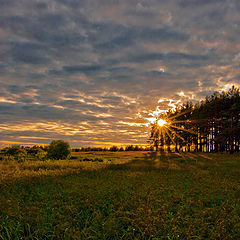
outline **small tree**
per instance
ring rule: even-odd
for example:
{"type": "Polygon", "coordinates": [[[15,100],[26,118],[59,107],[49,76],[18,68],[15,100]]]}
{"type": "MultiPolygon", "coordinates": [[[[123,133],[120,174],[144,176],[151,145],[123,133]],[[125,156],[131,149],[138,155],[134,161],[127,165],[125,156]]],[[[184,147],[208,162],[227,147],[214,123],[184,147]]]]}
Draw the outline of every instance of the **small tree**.
{"type": "Polygon", "coordinates": [[[63,140],[55,140],[50,143],[50,144],[47,151],[47,157],[51,159],[57,159],[55,160],[63,159],[67,159],[70,155],[71,151],[70,146],[68,142],[64,142],[63,140]]]}

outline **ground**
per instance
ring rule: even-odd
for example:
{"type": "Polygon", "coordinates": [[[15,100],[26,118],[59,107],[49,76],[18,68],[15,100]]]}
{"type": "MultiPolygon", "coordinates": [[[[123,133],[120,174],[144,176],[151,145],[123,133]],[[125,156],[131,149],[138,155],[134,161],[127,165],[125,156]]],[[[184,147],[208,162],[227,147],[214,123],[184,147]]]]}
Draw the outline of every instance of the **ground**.
{"type": "Polygon", "coordinates": [[[86,153],[73,153],[73,160],[49,161],[32,161],[20,163],[0,161],[0,239],[167,239],[240,239],[240,155],[193,153],[163,155],[147,152],[98,152],[100,153],[90,152],[86,153]]]}

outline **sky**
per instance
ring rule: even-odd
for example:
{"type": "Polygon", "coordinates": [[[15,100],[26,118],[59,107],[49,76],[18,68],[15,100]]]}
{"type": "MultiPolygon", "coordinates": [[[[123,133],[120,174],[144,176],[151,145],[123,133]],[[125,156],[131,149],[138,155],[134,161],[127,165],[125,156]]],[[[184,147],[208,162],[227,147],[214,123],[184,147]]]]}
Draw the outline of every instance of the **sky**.
{"type": "Polygon", "coordinates": [[[72,147],[146,144],[150,129],[149,122],[156,114],[189,100],[198,101],[216,91],[227,89],[233,85],[240,86],[240,0],[83,0],[0,0],[0,147],[16,144],[34,145],[39,144],[48,144],[55,139],[62,139],[69,142],[72,147]]]}

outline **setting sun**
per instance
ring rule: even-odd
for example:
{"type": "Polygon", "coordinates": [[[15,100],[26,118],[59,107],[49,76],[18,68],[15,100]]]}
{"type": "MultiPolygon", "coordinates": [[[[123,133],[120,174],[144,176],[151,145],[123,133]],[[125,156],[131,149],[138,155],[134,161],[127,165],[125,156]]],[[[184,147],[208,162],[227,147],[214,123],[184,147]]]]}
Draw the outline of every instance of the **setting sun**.
{"type": "Polygon", "coordinates": [[[163,119],[159,119],[158,122],[157,122],[160,127],[164,126],[164,125],[168,123],[164,120],[163,119]]]}

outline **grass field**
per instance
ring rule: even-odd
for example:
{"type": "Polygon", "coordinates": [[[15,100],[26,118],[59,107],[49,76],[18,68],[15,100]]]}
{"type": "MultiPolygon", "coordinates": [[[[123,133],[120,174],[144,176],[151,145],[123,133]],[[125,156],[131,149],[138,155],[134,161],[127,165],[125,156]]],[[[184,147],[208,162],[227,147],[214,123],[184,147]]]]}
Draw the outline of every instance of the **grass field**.
{"type": "Polygon", "coordinates": [[[20,163],[14,162],[0,162],[0,239],[167,239],[240,239],[240,155],[187,153],[183,155],[174,154],[158,155],[154,153],[140,152],[101,152],[97,153],[74,153],[72,161],[32,161],[20,163]]]}

